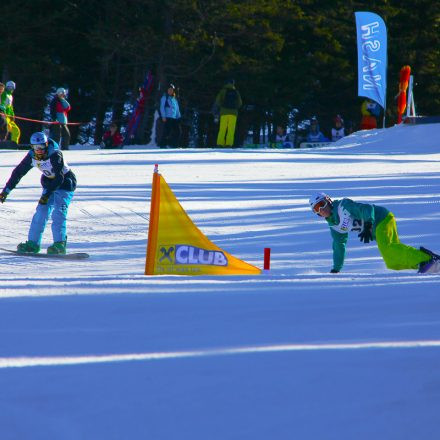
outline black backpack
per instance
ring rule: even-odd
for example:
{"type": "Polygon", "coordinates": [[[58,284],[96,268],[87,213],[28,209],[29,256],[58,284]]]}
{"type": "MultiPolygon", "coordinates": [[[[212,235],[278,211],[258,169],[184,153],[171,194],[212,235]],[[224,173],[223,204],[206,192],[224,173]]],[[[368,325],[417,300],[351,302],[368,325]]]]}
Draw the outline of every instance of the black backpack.
{"type": "MultiPolygon", "coordinates": [[[[170,103],[169,102],[169,95],[167,94],[165,94],[165,101],[164,108],[171,107],[170,103]]],[[[161,100],[159,100],[158,111],[158,112],[161,117],[165,117],[165,115],[162,115],[161,112],[161,100]]]]}
{"type": "Polygon", "coordinates": [[[227,89],[226,89],[222,105],[222,107],[229,109],[237,109],[238,107],[238,94],[237,90],[229,88],[227,89]]]}

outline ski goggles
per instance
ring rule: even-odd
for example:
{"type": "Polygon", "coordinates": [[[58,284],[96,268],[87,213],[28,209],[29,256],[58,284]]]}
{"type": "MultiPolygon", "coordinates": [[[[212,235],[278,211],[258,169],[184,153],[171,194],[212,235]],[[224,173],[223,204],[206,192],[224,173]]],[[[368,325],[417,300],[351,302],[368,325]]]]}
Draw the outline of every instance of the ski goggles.
{"type": "Polygon", "coordinates": [[[321,215],[321,210],[326,208],[328,205],[328,201],[325,199],[324,199],[314,205],[313,208],[312,208],[315,213],[321,215]]]}
{"type": "Polygon", "coordinates": [[[32,145],[33,150],[36,151],[46,150],[47,149],[47,145],[45,144],[36,144],[32,145]]]}

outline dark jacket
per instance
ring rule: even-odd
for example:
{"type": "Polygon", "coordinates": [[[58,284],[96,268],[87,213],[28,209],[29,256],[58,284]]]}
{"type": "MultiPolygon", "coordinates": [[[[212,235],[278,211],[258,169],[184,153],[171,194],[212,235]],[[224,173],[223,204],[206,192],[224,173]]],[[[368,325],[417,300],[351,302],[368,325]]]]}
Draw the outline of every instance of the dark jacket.
{"type": "Polygon", "coordinates": [[[229,83],[224,86],[220,91],[217,96],[215,102],[216,107],[220,109],[220,116],[227,115],[233,115],[238,116],[238,111],[242,105],[242,101],[240,93],[236,89],[234,85],[229,83]],[[230,91],[235,91],[236,98],[235,102],[233,106],[225,106],[225,98],[227,93],[233,93],[230,91]]]}
{"type": "Polygon", "coordinates": [[[31,168],[36,167],[43,173],[40,181],[42,186],[46,190],[44,194],[49,195],[53,192],[59,189],[73,192],[76,188],[76,176],[64,161],[63,156],[58,144],[49,138],[48,158],[41,160],[37,160],[33,150],[31,149],[13,171],[10,178],[6,184],[5,191],[8,193],[15,188],[23,176],[25,176],[31,168]]]}

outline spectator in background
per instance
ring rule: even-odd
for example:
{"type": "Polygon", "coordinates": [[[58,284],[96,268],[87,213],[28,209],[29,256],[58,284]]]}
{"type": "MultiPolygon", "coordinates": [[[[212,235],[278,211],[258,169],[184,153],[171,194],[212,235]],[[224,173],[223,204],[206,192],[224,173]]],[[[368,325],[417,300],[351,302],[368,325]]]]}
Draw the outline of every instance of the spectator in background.
{"type": "Polygon", "coordinates": [[[116,123],[112,122],[110,125],[108,130],[103,135],[101,144],[101,148],[107,149],[122,148],[123,142],[123,138],[116,123]]]}
{"type": "Polygon", "coordinates": [[[159,142],[159,147],[164,148],[168,146],[175,148],[179,146],[180,134],[180,127],[179,122],[181,115],[178,101],[176,95],[176,89],[173,84],[169,84],[167,91],[163,95],[160,102],[160,115],[164,124],[161,138],[159,142]]]}
{"type": "Polygon", "coordinates": [[[361,107],[361,111],[362,117],[360,126],[360,130],[373,129],[377,128],[377,122],[376,118],[380,115],[380,107],[377,103],[370,99],[363,100],[361,107]]]}
{"type": "Polygon", "coordinates": [[[238,112],[242,105],[242,100],[240,94],[235,87],[235,80],[229,79],[217,95],[215,102],[216,107],[219,109],[220,119],[220,124],[217,139],[217,146],[222,147],[229,146],[227,147],[232,147],[234,143],[234,137],[238,112]]]}
{"type": "Polygon", "coordinates": [[[277,125],[275,133],[273,133],[271,145],[272,143],[274,147],[291,148],[293,148],[293,144],[290,139],[289,135],[286,133],[286,129],[282,126],[281,125],[277,125]]]}
{"type": "Polygon", "coordinates": [[[58,88],[55,95],[50,104],[50,110],[52,121],[57,123],[51,125],[51,138],[60,145],[62,150],[68,150],[70,143],[70,132],[67,125],[68,121],[67,115],[71,108],[70,104],[66,99],[67,91],[63,88],[58,88]]]}
{"type": "Polygon", "coordinates": [[[334,143],[335,142],[344,137],[345,135],[344,121],[340,115],[336,115],[334,119],[334,124],[331,130],[331,139],[334,143]]]}
{"type": "Polygon", "coordinates": [[[4,106],[1,103],[1,96],[3,93],[5,89],[5,85],[1,82],[0,83],[0,141],[6,140],[5,139],[8,133],[7,126],[6,115],[4,106]]]}
{"type": "Polygon", "coordinates": [[[6,84],[5,89],[1,95],[1,103],[0,105],[4,112],[6,116],[7,128],[7,138],[8,133],[11,133],[11,142],[19,143],[21,133],[19,128],[15,122],[15,115],[13,105],[13,93],[16,87],[15,82],[9,80],[6,84]]]}
{"type": "Polygon", "coordinates": [[[324,136],[322,132],[320,130],[318,121],[315,115],[311,119],[309,131],[307,135],[306,141],[309,142],[328,142],[329,140],[328,138],[324,136]]]}

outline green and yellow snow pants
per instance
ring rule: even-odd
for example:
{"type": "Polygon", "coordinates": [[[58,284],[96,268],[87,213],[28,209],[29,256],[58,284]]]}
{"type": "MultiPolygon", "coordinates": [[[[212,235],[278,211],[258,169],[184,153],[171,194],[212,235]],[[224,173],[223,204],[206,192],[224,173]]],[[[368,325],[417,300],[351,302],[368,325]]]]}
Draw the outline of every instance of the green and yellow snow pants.
{"type": "Polygon", "coordinates": [[[394,215],[390,212],[385,219],[380,222],[376,228],[376,239],[379,250],[386,264],[387,268],[395,270],[412,269],[418,269],[418,265],[422,262],[428,261],[430,257],[429,255],[415,248],[401,243],[399,239],[394,215]]]}
{"type": "Polygon", "coordinates": [[[9,116],[7,116],[7,129],[11,134],[11,140],[17,143],[18,144],[20,140],[21,131],[14,121],[13,117],[9,116]]]}
{"type": "Polygon", "coordinates": [[[233,146],[234,140],[235,128],[236,126],[237,116],[232,114],[228,114],[220,116],[220,123],[218,135],[217,140],[217,146],[233,146]]]}

